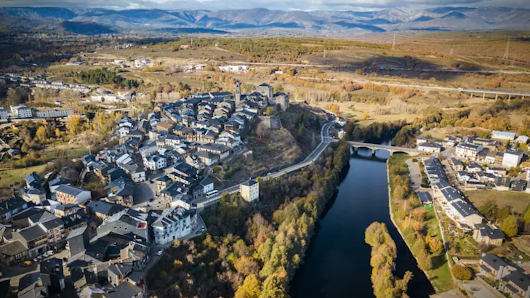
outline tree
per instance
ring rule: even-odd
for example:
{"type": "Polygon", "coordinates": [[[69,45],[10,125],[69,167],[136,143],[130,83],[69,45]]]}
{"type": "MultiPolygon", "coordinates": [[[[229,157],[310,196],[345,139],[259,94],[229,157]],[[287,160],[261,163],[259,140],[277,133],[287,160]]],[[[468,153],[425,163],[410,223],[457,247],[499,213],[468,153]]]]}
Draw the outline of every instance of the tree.
{"type": "Polygon", "coordinates": [[[38,140],[42,143],[46,141],[47,139],[47,132],[45,127],[44,126],[40,126],[37,130],[36,135],[37,140],[38,140]]]}
{"type": "Polygon", "coordinates": [[[259,281],[256,275],[250,275],[245,278],[243,285],[239,287],[235,294],[235,298],[258,298],[260,293],[260,286],[259,281]]]}
{"type": "Polygon", "coordinates": [[[74,135],[77,134],[81,131],[81,117],[77,116],[70,116],[66,122],[66,126],[69,132],[74,135]]]}
{"type": "Polygon", "coordinates": [[[495,221],[497,218],[498,210],[498,206],[494,199],[487,199],[479,208],[480,213],[490,220],[495,221]]]}
{"type": "Polygon", "coordinates": [[[443,243],[441,240],[436,237],[428,237],[428,245],[430,250],[432,254],[437,255],[439,255],[443,250],[443,243]]]}
{"type": "Polygon", "coordinates": [[[268,276],[265,280],[263,284],[261,293],[259,297],[260,298],[282,298],[287,297],[287,294],[285,288],[284,280],[277,274],[273,274],[268,276]]]}
{"type": "Polygon", "coordinates": [[[247,276],[253,274],[255,275],[258,274],[259,268],[259,264],[251,257],[243,256],[238,259],[235,263],[235,267],[238,272],[239,273],[245,276],[247,276]]]}
{"type": "Polygon", "coordinates": [[[452,268],[452,272],[455,278],[459,279],[460,280],[470,280],[472,277],[472,273],[470,269],[468,267],[460,265],[454,265],[452,268]]]}
{"type": "Polygon", "coordinates": [[[510,215],[502,221],[500,225],[500,227],[501,231],[505,233],[508,237],[513,237],[517,235],[518,231],[518,224],[517,219],[514,215],[510,215]]]}

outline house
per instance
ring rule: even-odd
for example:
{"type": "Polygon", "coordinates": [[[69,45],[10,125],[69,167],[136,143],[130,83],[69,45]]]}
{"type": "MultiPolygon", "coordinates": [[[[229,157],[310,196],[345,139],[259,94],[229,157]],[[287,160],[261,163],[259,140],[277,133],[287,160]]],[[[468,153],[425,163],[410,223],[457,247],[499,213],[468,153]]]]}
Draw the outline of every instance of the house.
{"type": "Polygon", "coordinates": [[[12,266],[20,263],[27,259],[28,253],[28,248],[22,244],[22,242],[15,240],[16,241],[9,242],[0,246],[0,263],[6,266],[12,266]]]}
{"type": "Polygon", "coordinates": [[[442,147],[439,144],[431,142],[425,142],[418,145],[418,150],[429,153],[433,154],[437,154],[441,152],[442,147]]]}
{"type": "Polygon", "coordinates": [[[211,166],[219,162],[220,158],[221,157],[217,154],[211,153],[207,151],[198,151],[195,155],[201,162],[207,166],[211,166]]]}
{"type": "Polygon", "coordinates": [[[154,221],[152,225],[155,244],[162,245],[182,238],[190,234],[195,221],[195,212],[180,207],[176,207],[171,209],[167,209],[163,211],[159,218],[154,221]]]}
{"type": "Polygon", "coordinates": [[[50,191],[50,193],[54,194],[58,186],[59,187],[61,185],[70,185],[70,180],[64,178],[60,176],[56,178],[51,180],[48,184],[50,191]]]}
{"type": "Polygon", "coordinates": [[[58,217],[62,217],[71,215],[77,213],[82,208],[78,206],[80,205],[72,204],[60,204],[54,207],[54,215],[58,217]]]}
{"type": "Polygon", "coordinates": [[[42,184],[40,177],[35,173],[37,172],[33,172],[31,173],[25,177],[26,187],[29,188],[41,188],[41,182],[42,184]]]}
{"type": "Polygon", "coordinates": [[[8,118],[8,112],[2,107],[0,107],[0,120],[7,120],[8,118]]]}
{"type": "Polygon", "coordinates": [[[157,171],[161,169],[164,169],[167,165],[167,159],[163,156],[157,154],[151,156],[146,159],[145,165],[147,169],[153,171],[157,171]]]}
{"type": "Polygon", "coordinates": [[[460,182],[468,182],[472,177],[471,175],[464,171],[458,171],[457,173],[457,177],[460,182]]]}
{"type": "Polygon", "coordinates": [[[134,183],[131,179],[127,178],[120,177],[109,184],[105,189],[109,190],[107,198],[107,201],[111,202],[125,206],[132,207],[134,203],[134,197],[135,187],[134,183]]]}
{"type": "Polygon", "coordinates": [[[512,297],[530,297],[530,279],[519,266],[507,260],[501,258],[493,254],[489,253],[484,255],[483,255],[479,261],[479,274],[487,277],[499,283],[499,286],[502,291],[507,293],[512,297]]]}
{"type": "Polygon", "coordinates": [[[259,184],[260,183],[255,180],[250,180],[240,184],[240,193],[243,198],[244,199],[249,202],[255,201],[255,200],[259,199],[259,184]]]}
{"type": "Polygon", "coordinates": [[[131,264],[123,263],[117,263],[110,265],[107,270],[108,278],[109,283],[113,285],[114,286],[118,286],[128,275],[132,273],[134,269],[132,265],[131,264]]]}
{"type": "Polygon", "coordinates": [[[42,229],[46,231],[48,235],[48,243],[51,245],[57,243],[63,239],[65,235],[64,234],[64,222],[59,218],[54,218],[56,219],[49,220],[45,222],[39,222],[38,225],[40,225],[42,229]]]}
{"type": "Polygon", "coordinates": [[[470,160],[474,160],[476,159],[478,154],[483,148],[481,145],[477,145],[469,143],[461,142],[455,148],[455,155],[461,158],[465,158],[470,160]]]}
{"type": "Polygon", "coordinates": [[[0,205],[0,222],[4,223],[11,222],[13,216],[18,213],[29,208],[30,207],[35,205],[34,203],[26,201],[16,196],[15,196],[3,201],[0,205]]]}
{"type": "Polygon", "coordinates": [[[39,187],[39,188],[30,187],[30,188],[25,187],[21,189],[20,188],[20,192],[22,197],[25,201],[35,203],[33,204],[40,205],[45,199],[46,201],[46,193],[43,189],[39,187]]]}
{"type": "Polygon", "coordinates": [[[68,244],[67,248],[69,251],[69,256],[71,257],[85,252],[89,244],[89,238],[87,230],[87,226],[82,226],[82,227],[72,230],[68,236],[66,240],[68,244]]]}
{"type": "Polygon", "coordinates": [[[501,177],[506,175],[507,174],[507,170],[505,168],[497,167],[487,167],[486,169],[486,173],[489,173],[494,175],[498,177],[501,177]]]}
{"type": "Polygon", "coordinates": [[[116,287],[105,294],[103,294],[104,297],[109,298],[141,298],[145,297],[145,290],[139,286],[135,285],[128,281],[125,281],[121,283],[116,287]]]}
{"type": "Polygon", "coordinates": [[[517,138],[515,141],[516,143],[521,144],[525,144],[529,142],[529,137],[524,135],[522,135],[518,137],[517,138]]]}
{"type": "Polygon", "coordinates": [[[112,233],[125,236],[131,239],[135,239],[144,243],[150,240],[147,218],[147,214],[135,211],[131,209],[125,209],[108,217],[107,217],[97,229],[97,233],[98,237],[112,233]]]}
{"type": "Polygon", "coordinates": [[[206,143],[208,144],[203,144],[197,147],[197,152],[203,151],[219,155],[219,158],[221,161],[225,159],[229,156],[230,152],[230,148],[224,145],[211,143],[206,143]]]}
{"type": "Polygon", "coordinates": [[[65,284],[63,268],[63,260],[56,258],[52,258],[44,260],[40,263],[40,277],[43,286],[47,287],[50,294],[55,293],[56,295],[62,292],[65,288],[65,284]]]}
{"type": "Polygon", "coordinates": [[[520,180],[515,180],[511,182],[510,186],[510,190],[513,191],[517,191],[521,192],[524,191],[527,185],[527,181],[519,179],[520,180]]]}
{"type": "Polygon", "coordinates": [[[502,164],[503,166],[512,167],[516,167],[520,164],[524,154],[522,150],[514,149],[511,148],[506,150],[503,157],[502,164]]]}
{"type": "Polygon", "coordinates": [[[74,187],[67,185],[60,185],[56,190],[56,200],[63,204],[82,204],[91,199],[91,195],[90,191],[85,190],[74,187]]]}
{"type": "Polygon", "coordinates": [[[464,170],[464,166],[462,162],[454,157],[451,157],[450,162],[450,163],[455,171],[462,171],[464,170]]]}
{"type": "Polygon", "coordinates": [[[87,212],[91,214],[93,214],[98,218],[103,220],[125,209],[125,207],[124,206],[103,201],[90,201],[87,205],[87,212]]]}
{"type": "Polygon", "coordinates": [[[459,225],[463,228],[469,228],[473,227],[478,224],[481,224],[484,220],[472,206],[464,201],[459,200],[451,203],[450,208],[448,214],[452,219],[456,220],[459,225]]]}
{"type": "Polygon", "coordinates": [[[516,135],[515,133],[500,131],[493,130],[491,133],[491,137],[492,139],[503,140],[508,140],[512,141],[515,139],[516,135]]]}
{"type": "Polygon", "coordinates": [[[482,168],[478,163],[474,162],[469,162],[467,166],[467,172],[472,173],[478,173],[482,171],[482,168]]]}
{"type": "Polygon", "coordinates": [[[420,200],[422,204],[431,204],[432,201],[431,198],[430,194],[427,192],[419,192],[418,195],[420,200]]]}
{"type": "Polygon", "coordinates": [[[501,286],[501,290],[510,294],[511,297],[524,297],[526,298],[530,296],[530,277],[522,272],[520,271],[514,271],[509,274],[503,277],[502,278],[501,286]]]}
{"type": "Polygon", "coordinates": [[[502,245],[504,238],[504,234],[497,228],[489,225],[485,223],[480,224],[476,225],[473,234],[473,239],[479,243],[482,243],[488,245],[498,246],[502,245]]]}
{"type": "Polygon", "coordinates": [[[120,250],[120,261],[123,263],[128,263],[132,264],[134,270],[139,270],[143,269],[149,260],[150,248],[149,246],[134,241],[130,241],[127,246],[126,246],[120,250]]]}
{"type": "Polygon", "coordinates": [[[28,258],[33,258],[43,254],[48,250],[48,234],[46,230],[42,226],[38,225],[35,225],[28,227],[12,233],[12,237],[13,241],[18,241],[22,243],[28,250],[28,258]]]}
{"type": "Polygon", "coordinates": [[[16,106],[11,106],[10,108],[12,115],[17,118],[32,118],[33,116],[33,109],[28,107],[24,105],[14,105],[16,106]]]}

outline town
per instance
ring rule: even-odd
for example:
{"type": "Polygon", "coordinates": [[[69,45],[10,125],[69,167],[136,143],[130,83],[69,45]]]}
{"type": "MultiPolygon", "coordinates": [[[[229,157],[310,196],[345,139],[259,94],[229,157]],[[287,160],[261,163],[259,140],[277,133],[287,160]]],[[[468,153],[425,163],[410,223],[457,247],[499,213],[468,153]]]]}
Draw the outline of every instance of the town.
{"type": "MultiPolygon", "coordinates": [[[[145,117],[134,118],[123,116],[113,131],[119,145],[80,157],[81,168],[67,166],[43,178],[33,172],[25,178],[25,186],[4,202],[1,208],[3,242],[0,248],[0,263],[7,267],[2,274],[12,276],[6,282],[18,286],[19,297],[35,297],[39,291],[51,296],[67,291],[77,291],[78,297],[89,297],[102,291],[113,293],[111,297],[143,297],[146,272],[151,264],[159,259],[165,247],[204,232],[206,228],[198,211],[204,205],[199,202],[220,199],[220,194],[209,177],[213,167],[239,154],[252,163],[252,151],[247,150],[243,137],[259,117],[271,127],[279,125],[276,113],[289,109],[289,93],[274,93],[270,85],[261,83],[253,93],[243,94],[238,81],[235,94],[228,92],[215,92],[195,94],[182,101],[160,105],[145,117]],[[95,199],[82,185],[89,176],[105,184],[106,196],[95,199]],[[39,263],[40,272],[34,270],[39,263]],[[64,283],[66,276],[70,282],[64,283]]],[[[24,106],[12,106],[12,118],[53,118],[70,116],[72,111],[68,110],[62,114],[57,111],[45,115],[24,106]]],[[[241,197],[251,203],[259,198],[259,182],[249,179],[238,187],[241,197]]]]}

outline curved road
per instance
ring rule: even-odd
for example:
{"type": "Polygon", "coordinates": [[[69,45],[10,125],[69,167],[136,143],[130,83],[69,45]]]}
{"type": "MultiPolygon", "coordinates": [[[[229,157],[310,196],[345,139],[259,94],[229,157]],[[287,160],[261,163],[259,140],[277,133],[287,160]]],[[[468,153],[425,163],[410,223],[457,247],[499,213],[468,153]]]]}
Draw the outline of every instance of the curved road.
{"type": "MultiPolygon", "coordinates": [[[[337,118],[333,115],[334,120],[326,123],[322,126],[321,133],[321,141],[319,145],[301,162],[278,171],[269,175],[263,177],[263,179],[277,178],[310,165],[322,154],[329,144],[335,141],[332,137],[329,136],[329,130],[334,123],[337,118]]],[[[195,202],[199,208],[203,208],[219,201],[223,193],[227,193],[232,194],[239,192],[240,184],[238,184],[219,191],[219,195],[215,196],[216,197],[202,199],[195,202]]]]}

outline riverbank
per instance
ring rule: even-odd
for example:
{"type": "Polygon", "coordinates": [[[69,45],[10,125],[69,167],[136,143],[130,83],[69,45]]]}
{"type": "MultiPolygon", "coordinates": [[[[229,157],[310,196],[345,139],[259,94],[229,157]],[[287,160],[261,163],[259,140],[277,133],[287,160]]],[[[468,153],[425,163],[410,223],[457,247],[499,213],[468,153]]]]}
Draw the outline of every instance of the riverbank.
{"type": "Polygon", "coordinates": [[[433,208],[419,204],[416,194],[410,188],[410,180],[408,168],[404,161],[412,157],[401,154],[396,154],[387,159],[387,173],[390,217],[392,222],[396,228],[416,260],[419,266],[424,272],[429,279],[438,294],[455,288],[447,259],[443,250],[443,241],[437,218],[433,208]],[[399,184],[399,190],[395,190],[399,184]],[[401,199],[396,197],[401,195],[401,199]],[[442,247],[438,247],[441,243],[442,247]]]}

